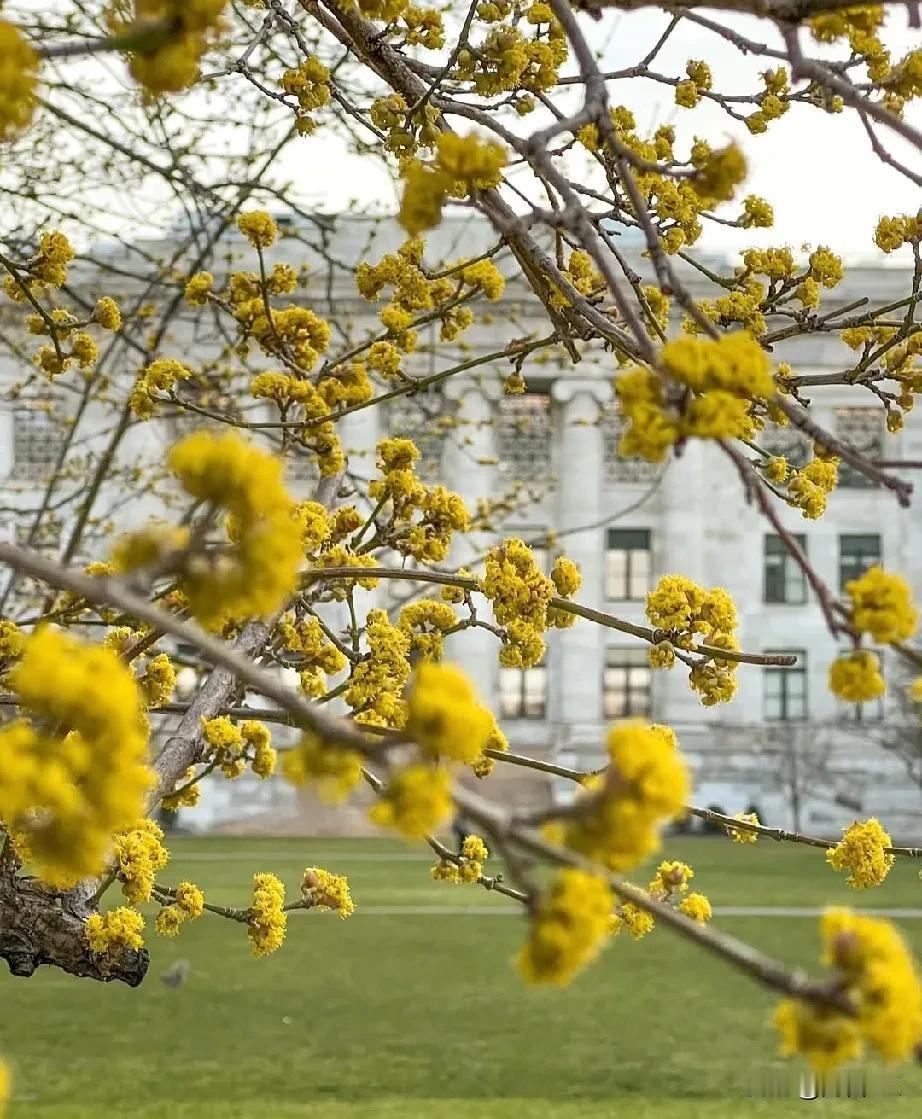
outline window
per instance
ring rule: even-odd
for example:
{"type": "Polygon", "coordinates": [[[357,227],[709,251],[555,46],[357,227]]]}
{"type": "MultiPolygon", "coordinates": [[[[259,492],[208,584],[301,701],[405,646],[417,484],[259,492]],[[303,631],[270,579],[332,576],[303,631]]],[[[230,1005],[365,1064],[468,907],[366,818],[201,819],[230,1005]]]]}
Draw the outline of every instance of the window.
{"type": "MultiPolygon", "coordinates": [[[[777,603],[801,605],[807,601],[807,583],[804,573],[788,550],[780,536],[773,534],[766,534],[764,540],[764,602],[769,603],[777,603]]],[[[802,550],[806,551],[806,536],[796,534],[794,538],[802,550]]]]}
{"type": "Polygon", "coordinates": [[[786,458],[790,465],[800,469],[809,462],[812,456],[812,448],[810,439],[791,425],[781,426],[768,422],[757,437],[758,446],[767,453],[773,456],[786,458]]]}
{"type": "Polygon", "coordinates": [[[440,476],[442,452],[445,439],[445,425],[441,422],[447,411],[447,402],[441,392],[429,391],[395,399],[388,407],[388,427],[391,435],[412,439],[421,453],[416,465],[419,476],[429,482],[440,476]]]}
{"type": "Polygon", "coordinates": [[[39,478],[53,473],[60,447],[54,422],[50,413],[50,405],[37,403],[33,406],[18,408],[14,414],[13,434],[14,466],[16,477],[39,478]]]}
{"type": "Polygon", "coordinates": [[[608,529],[607,534],[605,560],[605,597],[611,601],[642,600],[650,589],[651,575],[651,532],[645,529],[608,529]]]}
{"type": "Polygon", "coordinates": [[[291,444],[284,459],[286,479],[291,482],[309,482],[316,483],[320,476],[319,471],[315,457],[296,444],[291,444]]]}
{"type": "MultiPolygon", "coordinates": [[[[836,434],[842,443],[858,451],[867,458],[874,460],[881,458],[883,453],[884,423],[882,409],[858,407],[836,410],[836,434]]],[[[839,486],[847,488],[873,488],[879,484],[843,460],[839,463],[839,486]]]]}
{"type": "Polygon", "coordinates": [[[659,476],[664,468],[663,464],[653,463],[642,459],[622,457],[619,452],[619,444],[626,425],[624,418],[616,412],[605,412],[601,420],[603,447],[603,461],[604,479],[606,483],[650,483],[659,476]]]}
{"type": "Polygon", "coordinates": [[[807,719],[807,689],[806,650],[783,649],[785,650],[769,650],[765,652],[794,655],[797,659],[796,664],[788,668],[769,666],[763,667],[763,713],[765,721],[793,721],[807,719]]]}
{"type": "Polygon", "coordinates": [[[859,577],[869,568],[882,562],[880,536],[876,534],[845,534],[840,536],[839,590],[844,591],[848,582],[859,577]]]}
{"type": "Polygon", "coordinates": [[[500,717],[510,719],[542,719],[546,716],[547,700],[547,674],[545,665],[541,664],[525,669],[501,667],[499,671],[499,697],[500,717]]]}
{"type": "Polygon", "coordinates": [[[606,651],[606,661],[603,673],[603,716],[607,719],[634,716],[649,716],[651,712],[651,684],[652,672],[645,649],[632,648],[611,648],[606,651]]]}
{"type": "Polygon", "coordinates": [[[516,480],[546,480],[551,468],[551,405],[549,393],[527,392],[522,395],[501,397],[498,405],[497,436],[499,460],[498,469],[500,473],[516,480]]]}

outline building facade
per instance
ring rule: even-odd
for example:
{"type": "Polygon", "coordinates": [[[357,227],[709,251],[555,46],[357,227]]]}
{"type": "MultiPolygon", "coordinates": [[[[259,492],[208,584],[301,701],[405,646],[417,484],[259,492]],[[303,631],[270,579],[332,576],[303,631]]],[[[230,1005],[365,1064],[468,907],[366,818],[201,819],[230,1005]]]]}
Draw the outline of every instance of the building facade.
{"type": "MultiPolygon", "coordinates": [[[[890,687],[886,701],[854,707],[837,702],[827,688],[827,671],[837,652],[813,593],[765,519],[746,502],[739,480],[717,448],[697,439],[684,445],[679,458],[661,467],[618,457],[620,422],[612,403],[613,355],[599,352],[574,365],[564,356],[525,365],[526,394],[507,397],[502,388],[509,362],[499,356],[472,374],[458,373],[433,389],[348,415],[339,425],[352,470],[360,479],[373,473],[375,443],[390,433],[414,438],[422,451],[421,472],[459,492],[473,510],[482,498],[501,503],[491,530],[474,534],[456,546],[450,564],[473,567],[497,536],[522,536],[548,566],[559,549],[577,562],[583,574],[579,602],[630,622],[645,625],[644,598],[664,573],[683,574],[706,586],[723,585],[737,602],[742,649],[797,654],[792,670],[742,666],[737,696],[731,703],[705,709],[687,684],[687,670],[653,671],[645,643],[587,621],[550,634],[545,662],[526,671],[499,666],[497,637],[483,629],[469,630],[454,638],[449,650],[472,676],[483,699],[498,713],[513,750],[582,769],[602,764],[605,728],[618,718],[640,717],[673,725],[696,773],[695,803],[731,812],[754,808],[771,824],[829,834],[858,815],[880,814],[896,835],[918,835],[922,790],[899,753],[911,752],[913,729],[898,701],[901,671],[894,658],[883,658],[890,687]]],[[[877,561],[906,575],[922,600],[922,519],[917,508],[900,510],[891,494],[844,467],[825,516],[815,522],[780,504],[781,523],[799,539],[817,572],[834,591],[877,561]]],[[[358,298],[348,264],[376,258],[400,244],[394,224],[351,218],[332,223],[319,250],[309,236],[281,242],[272,260],[312,261],[313,275],[301,297],[360,337],[376,330],[375,307],[358,298]]],[[[912,412],[900,434],[887,434],[881,402],[859,389],[820,385],[809,390],[815,422],[880,461],[909,463],[922,461],[922,417],[912,412]]],[[[261,785],[248,779],[233,783],[213,782],[197,815],[200,823],[310,832],[336,826],[315,804],[274,781],[261,785]]],[[[7,406],[0,418],[0,472],[6,508],[33,510],[56,450],[41,402],[7,406]]],[[[477,354],[500,354],[512,339],[547,333],[543,310],[513,275],[504,294],[459,342],[421,350],[416,376],[440,371],[477,354]]],[[[883,267],[854,267],[824,302],[823,312],[867,296],[880,305],[905,297],[910,285],[904,273],[883,267]]],[[[773,356],[801,374],[831,373],[848,366],[850,354],[832,335],[778,343],[773,356]]],[[[439,258],[475,255],[492,244],[490,231],[467,219],[447,219],[429,244],[439,258]]],[[[129,460],[156,461],[171,440],[195,421],[184,418],[139,426],[127,442],[129,460]]],[[[161,349],[193,362],[217,354],[218,341],[191,320],[180,324],[161,349]]],[[[497,771],[498,795],[564,799],[572,792],[565,781],[528,779],[521,785],[497,771]]],[[[780,428],[766,431],[761,445],[796,462],[809,448],[797,434],[780,428]]],[[[395,609],[412,590],[404,583],[384,584],[364,600],[395,609]]],[[[243,240],[227,236],[221,244],[235,267],[253,267],[243,240]]],[[[685,279],[695,296],[713,296],[710,285],[690,269],[685,279]]],[[[290,479],[296,492],[309,494],[312,470],[306,465],[290,479]]],[[[7,531],[22,534],[29,514],[7,513],[7,531]]],[[[139,521],[155,510],[153,499],[129,511],[139,521]]],[[[646,266],[637,247],[625,242],[642,274],[646,266]]],[[[344,827],[360,828],[360,813],[346,813],[344,827]]]]}

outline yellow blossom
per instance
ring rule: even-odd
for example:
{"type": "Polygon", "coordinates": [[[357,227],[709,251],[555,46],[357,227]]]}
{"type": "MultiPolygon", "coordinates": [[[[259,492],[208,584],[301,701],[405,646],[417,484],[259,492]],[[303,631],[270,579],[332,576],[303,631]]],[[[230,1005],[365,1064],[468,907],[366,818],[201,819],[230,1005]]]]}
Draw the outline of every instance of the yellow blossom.
{"type": "Polygon", "coordinates": [[[875,641],[882,643],[901,641],[913,636],[917,621],[917,612],[912,600],[910,586],[901,576],[887,573],[879,566],[872,566],[861,577],[848,582],[845,589],[851,600],[852,609],[851,614],[853,624],[859,631],[869,633],[875,641]]]}
{"type": "Polygon", "coordinates": [[[356,910],[351,894],[346,876],[337,875],[319,867],[307,867],[303,873],[301,890],[303,898],[317,908],[335,910],[344,920],[356,910]]]}
{"type": "Polygon", "coordinates": [[[489,712],[480,705],[469,681],[461,670],[451,665],[422,662],[416,671],[408,700],[407,731],[427,753],[436,758],[442,757],[470,764],[481,754],[492,727],[493,719],[489,712]]]}
{"type": "MultiPolygon", "coordinates": [[[[734,828],[728,825],[726,830],[728,834],[734,842],[744,844],[753,844],[757,842],[759,837],[759,833],[755,831],[745,828],[734,828]]],[[[733,818],[754,825],[761,824],[756,813],[736,813],[733,818]]]]}
{"type": "Polygon", "coordinates": [[[276,951],[284,941],[287,924],[287,915],[284,911],[285,890],[283,884],[273,873],[255,873],[254,878],[254,890],[252,902],[248,912],[248,935],[250,939],[252,955],[256,957],[266,956],[276,951]]]}
{"type": "Polygon", "coordinates": [[[568,846],[614,870],[629,869],[657,850],[660,844],[660,828],[682,811],[689,789],[688,770],[679,752],[674,732],[668,727],[633,721],[614,725],[608,733],[607,743],[610,765],[583,795],[584,805],[567,826],[565,842],[568,846]]]}
{"type": "Polygon", "coordinates": [[[20,718],[0,729],[0,752],[4,757],[5,780],[0,783],[0,816],[9,826],[26,831],[39,875],[54,884],[69,885],[82,876],[100,872],[113,835],[132,824],[142,815],[144,798],[152,777],[146,765],[147,737],[139,691],[130,671],[110,648],[85,644],[49,628],[41,628],[27,639],[21,659],[8,675],[9,686],[17,695],[21,709],[49,731],[20,718]]]}
{"type": "Polygon", "coordinates": [[[121,906],[102,915],[95,913],[88,916],[85,927],[86,939],[91,951],[96,955],[119,956],[127,949],[138,951],[143,947],[144,918],[136,910],[121,906]]]}
{"type": "Polygon", "coordinates": [[[299,744],[283,754],[282,763],[283,772],[287,780],[296,786],[316,783],[318,796],[328,804],[343,801],[362,780],[362,757],[357,752],[324,742],[312,732],[307,731],[302,734],[299,744]]]}
{"type": "Polygon", "coordinates": [[[450,818],[452,811],[451,784],[449,774],[443,769],[421,764],[411,764],[391,775],[379,800],[369,809],[369,818],[379,827],[392,828],[408,838],[419,839],[436,830],[450,818]]]}
{"type": "Polygon", "coordinates": [[[860,703],[876,699],[885,693],[885,682],[880,670],[880,661],[877,655],[867,649],[858,649],[851,653],[839,656],[832,664],[829,671],[829,685],[831,693],[850,703],[860,703]]]}
{"type": "Polygon", "coordinates": [[[849,886],[860,889],[881,885],[895,862],[895,856],[886,852],[892,844],[891,837],[876,818],[871,818],[866,821],[854,823],[844,830],[843,837],[836,846],[827,851],[827,862],[836,870],[845,870],[849,872],[846,880],[849,886]]]}
{"type": "Polygon", "coordinates": [[[35,103],[36,75],[38,59],[34,49],[16,25],[5,19],[0,19],[0,141],[9,141],[26,128],[32,119],[35,103]]]}
{"type": "Polygon", "coordinates": [[[519,971],[528,982],[563,986],[594,959],[610,935],[613,900],[610,887],[604,879],[579,870],[559,869],[541,899],[533,918],[529,938],[518,954],[519,971]]]}

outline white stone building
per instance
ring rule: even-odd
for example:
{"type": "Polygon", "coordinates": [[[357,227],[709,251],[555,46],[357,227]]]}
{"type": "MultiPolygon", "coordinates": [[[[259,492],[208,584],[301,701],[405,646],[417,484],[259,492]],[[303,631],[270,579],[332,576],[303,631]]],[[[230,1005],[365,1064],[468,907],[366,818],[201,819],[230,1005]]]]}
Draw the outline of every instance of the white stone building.
{"type": "MultiPolygon", "coordinates": [[[[764,520],[745,503],[738,479],[718,449],[692,440],[666,469],[618,459],[619,426],[611,407],[614,359],[601,353],[574,366],[566,359],[526,365],[527,394],[504,397],[501,384],[509,363],[499,358],[474,374],[456,374],[438,388],[349,416],[340,427],[356,475],[367,477],[373,469],[374,444],[386,433],[411,435],[423,449],[423,469],[461,493],[473,507],[483,497],[500,497],[521,481],[532,498],[502,524],[501,533],[539,541],[551,532],[583,571],[580,603],[644,625],[644,595],[664,573],[682,573],[705,585],[725,585],[739,606],[739,640],[746,651],[795,651],[798,666],[787,670],[742,666],[737,697],[729,704],[705,709],[688,686],[686,669],[655,672],[648,668],[645,643],[581,620],[572,629],[550,632],[546,664],[523,671],[498,667],[496,637],[480,629],[460,634],[451,647],[504,724],[512,749],[580,768],[599,764],[606,725],[623,716],[641,716],[673,725],[697,772],[696,803],[733,812],[753,806],[771,823],[828,833],[857,815],[882,814],[896,834],[918,836],[922,789],[880,741],[904,720],[893,699],[858,710],[837,703],[825,683],[835,651],[814,596],[764,520]],[[446,434],[434,421],[447,413],[457,422],[446,434]]],[[[922,600],[922,518],[917,507],[901,511],[892,495],[845,468],[826,515],[813,522],[782,506],[782,522],[799,537],[817,571],[833,590],[877,560],[905,574],[922,600]]],[[[817,423],[889,463],[922,461],[922,416],[912,413],[899,436],[886,434],[880,402],[862,390],[819,385],[809,390],[817,423]]],[[[21,405],[0,415],[0,473],[6,478],[2,505],[21,508],[35,506],[43,471],[55,457],[36,408],[21,405]]],[[[438,372],[478,353],[499,353],[511,339],[548,333],[543,310],[514,276],[489,318],[464,335],[467,351],[452,342],[421,358],[420,375],[438,372]]],[[[211,786],[199,822],[259,815],[259,826],[321,827],[285,787],[248,782],[211,786]]],[[[305,298],[322,313],[350,322],[358,337],[375,330],[375,308],[358,297],[347,269],[330,269],[317,253],[294,240],[281,242],[271,260],[316,258],[305,298]]],[[[324,237],[327,261],[376,260],[401,240],[393,224],[339,218],[324,237]]],[[[909,278],[894,268],[867,266],[848,269],[844,283],[824,299],[823,312],[867,296],[881,304],[906,297],[909,278]]],[[[778,343],[773,354],[802,374],[832,373],[847,366],[849,354],[834,337],[778,343]]],[[[492,243],[491,232],[470,218],[447,219],[430,242],[438,257],[474,256],[492,243]]],[[[142,427],[126,441],[125,455],[156,460],[178,429],[167,421],[142,427]]],[[[216,351],[217,339],[185,325],[161,349],[191,362],[216,351]]],[[[457,548],[452,561],[469,565],[496,537],[483,534],[457,548]]],[[[252,267],[251,252],[239,236],[221,240],[238,267],[252,267]]],[[[528,796],[567,796],[566,781],[524,785],[528,796]]],[[[798,441],[781,428],[764,439],[796,458],[798,441]]],[[[383,605],[395,605],[409,590],[395,582],[376,593],[383,605]]],[[[690,270],[685,278],[695,294],[706,294],[699,277],[690,270]]],[[[639,271],[646,270],[637,246],[624,239],[639,271]]],[[[885,657],[884,672],[897,682],[899,666],[885,657]]],[[[309,493],[309,469],[291,483],[309,493]]],[[[151,512],[142,506],[128,511],[138,520],[151,512]]],[[[714,258],[710,266],[728,271],[728,261],[714,258]]]]}

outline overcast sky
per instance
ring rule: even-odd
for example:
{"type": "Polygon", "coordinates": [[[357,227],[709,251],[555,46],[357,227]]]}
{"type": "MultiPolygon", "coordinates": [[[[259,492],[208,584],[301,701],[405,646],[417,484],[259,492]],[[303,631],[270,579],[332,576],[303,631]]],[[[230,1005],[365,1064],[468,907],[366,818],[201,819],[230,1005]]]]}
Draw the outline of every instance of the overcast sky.
{"type": "MultiPolygon", "coordinates": [[[[680,147],[698,133],[714,143],[737,139],[748,156],[751,171],[744,192],[764,195],[775,207],[776,219],[774,230],[744,232],[707,223],[701,246],[739,248],[742,236],[747,244],[826,244],[854,259],[883,259],[871,240],[879,215],[916,211],[922,202],[918,187],[874,157],[858,119],[847,111],[836,117],[811,107],[794,106],[784,118],[769,125],[768,133],[755,137],[711,103],[689,111],[675,107],[671,88],[647,81],[631,80],[609,84],[612,100],[626,104],[635,112],[640,130],[647,133],[662,122],[676,123],[680,147]]],[[[330,212],[342,208],[344,194],[364,206],[393,207],[394,186],[367,157],[351,156],[341,142],[320,131],[306,142],[309,166],[328,170],[307,192],[319,207],[330,212]]],[[[762,88],[757,75],[772,63],[762,58],[746,58],[708,30],[686,23],[659,55],[656,66],[664,74],[683,77],[686,60],[701,57],[711,64],[715,90],[729,94],[748,94],[762,88]]],[[[662,13],[646,11],[583,22],[595,45],[602,51],[605,70],[636,64],[666,24],[662,13]]],[[[922,41],[919,31],[907,31],[904,14],[893,12],[890,39],[897,57],[922,41]]],[[[922,167],[922,155],[885,130],[880,131],[893,155],[917,169],[922,167]]],[[[773,42],[769,24],[751,19],[736,19],[732,25],[755,41],[773,42]]],[[[906,249],[892,258],[893,264],[909,262],[906,249]]],[[[906,118],[922,125],[918,108],[906,118]]],[[[804,34],[805,45],[816,52],[816,45],[804,34]]],[[[526,121],[539,125],[536,113],[526,121]]]]}

